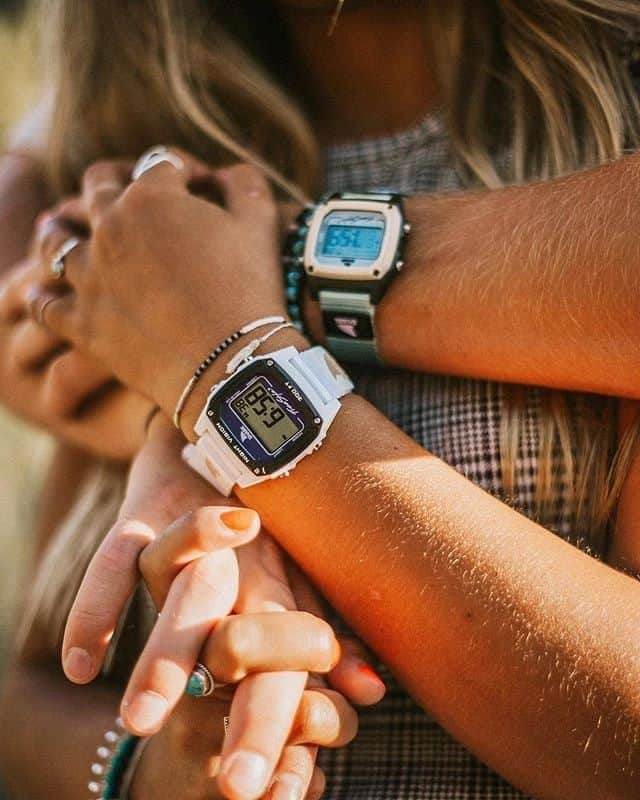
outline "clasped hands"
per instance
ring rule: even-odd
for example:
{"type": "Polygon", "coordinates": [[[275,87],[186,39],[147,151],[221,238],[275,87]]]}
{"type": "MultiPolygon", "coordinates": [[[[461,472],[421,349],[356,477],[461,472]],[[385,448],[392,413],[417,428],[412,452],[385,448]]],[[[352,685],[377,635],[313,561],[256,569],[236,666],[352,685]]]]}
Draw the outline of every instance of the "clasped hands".
{"type": "MultiPolygon", "coordinates": [[[[134,462],[120,518],[92,561],[69,618],[63,649],[64,671],[75,682],[88,682],[98,673],[121,612],[141,575],[160,614],[130,680],[122,702],[122,715],[131,732],[153,736],[131,787],[133,800],[150,796],[156,786],[172,796],[210,797],[249,798],[301,798],[322,792],[322,777],[314,765],[317,745],[340,746],[356,735],[356,715],[349,703],[376,703],[385,687],[366,663],[361,646],[350,640],[341,650],[310,587],[260,527],[258,517],[248,509],[233,509],[181,463],[179,452],[183,440],[159,414],[134,462]],[[195,661],[202,661],[219,681],[232,685],[208,698],[183,698],[184,687],[195,661]],[[222,717],[228,713],[232,723],[223,739],[222,717]],[[326,674],[331,689],[317,678],[326,674]]],[[[128,182],[131,166],[120,162],[94,164],[86,173],[81,197],[68,200],[39,220],[35,251],[41,275],[34,275],[33,263],[22,272],[13,293],[41,317],[41,337],[74,345],[73,350],[170,412],[181,382],[214,341],[255,317],[284,312],[279,256],[278,210],[263,176],[247,164],[212,172],[183,153],[184,170],[161,164],[133,185],[128,182]],[[53,282],[48,271],[54,253],[72,232],[84,238],[65,263],[68,282],[53,282]],[[224,208],[191,193],[190,186],[209,183],[223,196],[224,208]]]]}

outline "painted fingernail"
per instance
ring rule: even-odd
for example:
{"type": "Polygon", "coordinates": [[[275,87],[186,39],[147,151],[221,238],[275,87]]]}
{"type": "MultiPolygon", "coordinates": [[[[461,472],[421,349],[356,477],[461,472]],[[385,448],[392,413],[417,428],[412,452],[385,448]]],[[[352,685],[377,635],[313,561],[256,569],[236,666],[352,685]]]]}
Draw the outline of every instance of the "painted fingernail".
{"type": "Polygon", "coordinates": [[[270,775],[269,766],[265,756],[253,751],[237,751],[231,755],[224,765],[221,774],[227,784],[234,794],[247,800],[254,800],[265,792],[270,775]]]}
{"type": "Polygon", "coordinates": [[[372,704],[378,702],[383,698],[386,692],[386,685],[374,670],[368,664],[358,661],[357,668],[360,675],[367,683],[366,702],[372,704]]]}
{"type": "Polygon", "coordinates": [[[250,509],[242,508],[238,508],[223,512],[220,516],[220,522],[235,533],[245,532],[254,528],[259,524],[259,519],[257,513],[250,509]]]}
{"type": "Polygon", "coordinates": [[[301,779],[298,775],[291,773],[283,773],[276,776],[269,796],[269,800],[301,800],[303,796],[303,788],[301,779]]]}
{"type": "Polygon", "coordinates": [[[161,695],[155,692],[148,691],[137,694],[129,704],[123,709],[127,722],[138,731],[142,733],[153,733],[159,728],[165,717],[168,709],[168,701],[161,695]]]}
{"type": "Polygon", "coordinates": [[[81,648],[73,647],[68,650],[64,659],[63,666],[65,674],[72,680],[81,683],[89,681],[93,676],[93,665],[92,660],[88,652],[81,648]]]}

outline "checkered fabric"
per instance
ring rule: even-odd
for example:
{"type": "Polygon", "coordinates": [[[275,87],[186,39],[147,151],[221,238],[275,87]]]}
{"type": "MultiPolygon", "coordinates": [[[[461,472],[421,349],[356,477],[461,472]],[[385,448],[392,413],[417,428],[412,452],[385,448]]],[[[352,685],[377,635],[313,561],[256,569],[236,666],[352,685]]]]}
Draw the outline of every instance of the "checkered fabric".
{"type": "MultiPolygon", "coordinates": [[[[506,388],[496,383],[390,370],[369,370],[356,377],[357,390],[410,436],[480,486],[587,552],[599,555],[590,542],[577,539],[572,531],[576,510],[563,478],[567,470],[559,447],[554,450],[555,497],[544,513],[536,507],[535,492],[539,446],[538,425],[542,392],[535,388],[523,389],[524,421],[516,467],[516,496],[504,498],[500,456],[500,430],[502,399],[506,388]]],[[[321,752],[320,761],[327,778],[326,800],[513,800],[527,797],[482,763],[425,714],[382,667],[390,690],[379,706],[361,712],[359,736],[348,748],[321,752]]],[[[463,177],[457,172],[442,116],[433,113],[417,126],[400,134],[331,147],[325,151],[325,184],[329,191],[354,191],[391,190],[407,194],[438,192],[463,188],[463,177]]],[[[577,424],[586,405],[595,399],[577,394],[569,398],[569,419],[577,424]]],[[[634,79],[640,75],[640,49],[626,41],[624,54],[634,79]]]]}

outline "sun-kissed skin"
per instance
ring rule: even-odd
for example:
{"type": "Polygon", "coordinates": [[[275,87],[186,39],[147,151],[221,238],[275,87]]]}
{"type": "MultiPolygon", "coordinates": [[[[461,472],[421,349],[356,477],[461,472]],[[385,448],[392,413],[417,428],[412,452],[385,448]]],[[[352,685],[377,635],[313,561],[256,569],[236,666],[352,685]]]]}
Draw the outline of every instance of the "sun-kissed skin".
{"type": "MultiPolygon", "coordinates": [[[[393,668],[415,697],[461,741],[526,792],[547,798],[631,797],[634,791],[640,692],[635,666],[639,653],[632,634],[640,618],[640,592],[635,581],[592,559],[483,492],[405,436],[360,397],[347,397],[323,447],[286,478],[239,492],[240,499],[260,512],[267,526],[355,628],[393,668]]],[[[248,165],[214,173],[225,198],[227,211],[190,196],[186,186],[199,167],[184,154],[185,170],[160,165],[127,188],[121,164],[101,164],[87,174],[84,193],[71,212],[94,232],[90,244],[78,247],[67,259],[67,275],[74,292],[49,304],[46,324],[110,364],[121,380],[151,394],[169,415],[190,367],[208,347],[247,319],[282,311],[282,294],[277,290],[277,212],[263,178],[248,165]],[[191,269],[191,280],[177,287],[170,267],[179,251],[191,269]],[[169,296],[175,328],[171,334],[154,324],[169,296]],[[139,280],[145,281],[145,304],[136,301],[139,280]],[[261,270],[256,270],[252,250],[262,253],[261,270]],[[196,230],[215,230],[204,243],[196,230]]],[[[43,228],[43,269],[66,233],[49,222],[43,228]]],[[[207,392],[198,387],[184,410],[183,429],[188,437],[207,392]]],[[[300,334],[283,331],[274,345],[308,346],[300,334]]],[[[216,362],[209,371],[207,384],[224,374],[216,362]]]]}
{"type": "MultiPolygon", "coordinates": [[[[291,478],[247,492],[243,499],[258,510],[279,538],[437,718],[507,777],[543,797],[633,797],[636,756],[631,742],[639,719],[634,634],[639,600],[634,582],[575,550],[472,487],[401,434],[360,399],[349,398],[324,449],[299,467],[291,478]],[[345,569],[330,575],[323,562],[334,563],[338,552],[345,569]],[[617,750],[611,744],[619,721],[617,750]],[[406,531],[398,548],[397,530],[406,531]],[[373,425],[380,437],[370,442],[373,425]],[[301,531],[299,519],[310,520],[301,531]]],[[[638,160],[634,157],[572,180],[497,192],[409,200],[412,269],[400,277],[379,311],[381,350],[389,363],[425,369],[637,397],[638,323],[630,312],[638,288],[628,265],[637,263],[634,216],[618,187],[634,179],[638,160]],[[398,332],[393,308],[400,305],[412,323],[398,332]],[[572,207],[571,224],[558,225],[557,206],[572,207]],[[501,299],[507,286],[514,299],[508,310],[501,299]],[[597,306],[592,295],[596,284],[601,292],[597,306]],[[607,233],[616,226],[615,248],[607,233]],[[591,214],[602,223],[594,231],[591,214]],[[521,247],[512,246],[514,229],[521,247]]],[[[190,345],[186,357],[159,392],[165,410],[172,410],[175,390],[219,333],[210,325],[190,345]]],[[[384,131],[402,127],[423,114],[414,99],[398,115],[391,106],[376,118],[384,131]]],[[[363,19],[346,13],[337,34],[354,35],[352,25],[363,31],[363,19]]],[[[204,398],[197,392],[184,418],[187,431],[204,398]]],[[[325,28],[326,18],[305,16],[304,24],[325,28]]],[[[87,739],[82,767],[90,760],[96,737],[87,739]]],[[[635,494],[627,493],[628,520],[634,521],[635,494]]],[[[220,318],[220,333],[227,334],[236,320],[220,318]]],[[[337,39],[335,58],[347,58],[337,39]]],[[[304,50],[313,58],[310,34],[304,50]]],[[[251,316],[253,310],[239,304],[237,309],[251,316]]]]}

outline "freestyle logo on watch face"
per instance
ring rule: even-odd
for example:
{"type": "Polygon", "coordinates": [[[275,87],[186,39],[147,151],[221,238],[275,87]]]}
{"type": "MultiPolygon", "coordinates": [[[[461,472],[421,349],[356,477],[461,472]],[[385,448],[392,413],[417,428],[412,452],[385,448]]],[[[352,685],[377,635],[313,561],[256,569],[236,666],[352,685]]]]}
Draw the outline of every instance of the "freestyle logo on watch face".
{"type": "Polygon", "coordinates": [[[289,463],[308,448],[319,434],[322,421],[312,405],[301,392],[273,361],[259,359],[232,377],[210,401],[207,413],[227,445],[255,474],[268,475],[289,463]]]}

